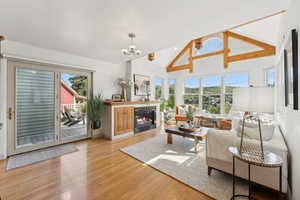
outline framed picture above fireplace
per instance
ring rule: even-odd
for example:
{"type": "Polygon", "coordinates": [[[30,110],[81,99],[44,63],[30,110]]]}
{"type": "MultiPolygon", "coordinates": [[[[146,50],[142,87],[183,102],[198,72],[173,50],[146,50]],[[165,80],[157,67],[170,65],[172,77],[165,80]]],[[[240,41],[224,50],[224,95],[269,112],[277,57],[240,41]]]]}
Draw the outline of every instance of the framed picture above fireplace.
{"type": "Polygon", "coordinates": [[[287,39],[286,44],[284,50],[284,71],[285,77],[284,75],[285,81],[285,105],[292,108],[292,109],[297,110],[299,109],[298,90],[298,33],[297,29],[292,29],[294,30],[289,31],[287,35],[287,39]]]}
{"type": "Polygon", "coordinates": [[[150,91],[150,76],[147,76],[138,74],[134,74],[134,92],[135,96],[145,96],[149,95],[150,91]]]}

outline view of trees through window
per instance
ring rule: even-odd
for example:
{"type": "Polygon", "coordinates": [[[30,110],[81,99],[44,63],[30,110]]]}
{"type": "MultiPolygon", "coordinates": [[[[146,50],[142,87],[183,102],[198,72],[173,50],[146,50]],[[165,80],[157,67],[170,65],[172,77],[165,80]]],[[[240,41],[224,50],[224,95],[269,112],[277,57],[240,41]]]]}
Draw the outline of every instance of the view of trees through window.
{"type": "Polygon", "coordinates": [[[155,99],[158,100],[162,99],[163,98],[162,94],[163,84],[163,79],[161,78],[156,77],[154,78],[155,90],[155,99]]]}
{"type": "Polygon", "coordinates": [[[232,103],[233,102],[232,95],[233,89],[237,87],[248,87],[248,73],[240,73],[238,74],[229,74],[222,76],[207,76],[202,78],[192,77],[187,78],[184,83],[184,104],[191,104],[209,113],[217,114],[224,113],[229,113],[231,109],[232,103]]]}
{"type": "Polygon", "coordinates": [[[169,79],[168,81],[168,85],[169,95],[168,102],[171,106],[172,104],[174,108],[175,104],[175,80],[169,79]]]}
{"type": "Polygon", "coordinates": [[[274,87],[275,85],[275,80],[274,82],[275,76],[275,69],[273,68],[268,68],[266,71],[266,83],[268,87],[274,87]]]}
{"type": "Polygon", "coordinates": [[[221,76],[206,76],[208,77],[203,77],[202,81],[203,87],[202,105],[202,109],[210,113],[217,114],[221,113],[221,76]]]}
{"type": "Polygon", "coordinates": [[[199,107],[199,101],[200,83],[200,79],[191,77],[185,80],[184,97],[184,104],[189,104],[193,105],[197,107],[199,107]]]}

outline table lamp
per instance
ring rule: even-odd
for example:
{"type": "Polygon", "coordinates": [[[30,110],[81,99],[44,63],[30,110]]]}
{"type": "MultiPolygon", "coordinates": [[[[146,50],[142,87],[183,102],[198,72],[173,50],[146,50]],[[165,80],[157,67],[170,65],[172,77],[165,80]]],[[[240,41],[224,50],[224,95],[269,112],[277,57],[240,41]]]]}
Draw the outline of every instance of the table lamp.
{"type": "Polygon", "coordinates": [[[261,129],[261,121],[258,114],[267,113],[274,113],[274,88],[266,87],[248,87],[246,88],[237,88],[233,89],[233,101],[232,110],[237,111],[241,111],[245,112],[243,118],[241,138],[239,150],[241,154],[246,153],[247,155],[254,156],[258,159],[264,160],[264,153],[262,136],[261,129]],[[244,139],[244,134],[245,120],[247,119],[256,120],[258,121],[258,125],[260,141],[260,150],[250,145],[246,145],[249,146],[245,148],[244,139]],[[256,113],[256,116],[253,114],[256,113]]]}

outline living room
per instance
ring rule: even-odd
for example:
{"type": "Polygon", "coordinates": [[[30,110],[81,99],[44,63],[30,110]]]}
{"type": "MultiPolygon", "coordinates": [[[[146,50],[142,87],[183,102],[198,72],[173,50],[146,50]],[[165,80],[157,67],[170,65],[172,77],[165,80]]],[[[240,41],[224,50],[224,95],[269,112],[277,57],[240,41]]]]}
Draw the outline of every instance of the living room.
{"type": "Polygon", "coordinates": [[[0,72],[0,199],[225,199],[299,199],[300,174],[297,170],[300,164],[297,139],[299,138],[298,57],[299,2],[295,0],[286,1],[216,2],[212,1],[196,2],[154,2],[136,1],[132,2],[92,1],[88,2],[52,1],[22,1],[11,0],[1,2],[0,38],[1,67],[0,72]]]}

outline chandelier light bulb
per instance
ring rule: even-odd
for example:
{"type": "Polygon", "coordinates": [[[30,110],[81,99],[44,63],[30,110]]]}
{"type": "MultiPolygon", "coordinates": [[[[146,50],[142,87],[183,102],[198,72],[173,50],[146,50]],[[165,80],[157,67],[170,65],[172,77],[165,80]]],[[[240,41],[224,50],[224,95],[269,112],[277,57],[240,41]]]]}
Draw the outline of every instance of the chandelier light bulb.
{"type": "Polygon", "coordinates": [[[129,45],[129,50],[132,51],[136,50],[136,46],[134,45],[129,45]]]}
{"type": "Polygon", "coordinates": [[[141,55],[142,51],[141,53],[141,50],[136,50],[135,54],[138,56],[141,55]]]}
{"type": "Polygon", "coordinates": [[[122,49],[122,53],[125,55],[127,55],[129,53],[127,49],[122,49]]]}
{"type": "Polygon", "coordinates": [[[131,41],[130,44],[127,49],[122,49],[123,56],[124,55],[131,55],[135,56],[134,55],[138,56],[142,54],[142,51],[138,49],[137,49],[136,45],[133,44],[133,39],[137,36],[133,33],[129,33],[128,35],[131,41]]]}

